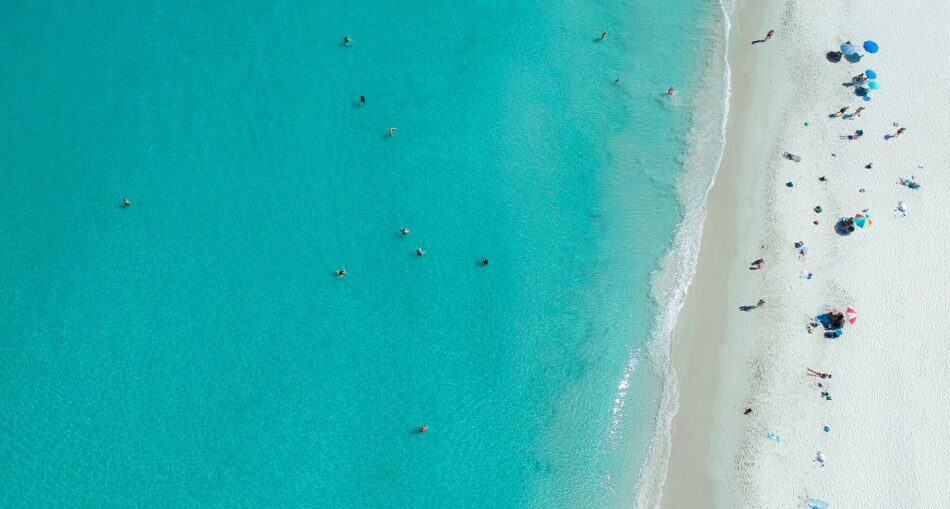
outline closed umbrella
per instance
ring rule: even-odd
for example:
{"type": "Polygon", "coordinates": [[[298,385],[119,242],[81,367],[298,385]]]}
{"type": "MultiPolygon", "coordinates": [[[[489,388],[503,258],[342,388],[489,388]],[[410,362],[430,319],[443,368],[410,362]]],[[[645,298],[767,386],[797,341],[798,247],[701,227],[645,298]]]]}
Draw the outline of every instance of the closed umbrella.
{"type": "Polygon", "coordinates": [[[873,53],[872,54],[877,52],[879,48],[877,43],[872,40],[868,40],[864,42],[863,46],[865,50],[869,53],[873,53]]]}

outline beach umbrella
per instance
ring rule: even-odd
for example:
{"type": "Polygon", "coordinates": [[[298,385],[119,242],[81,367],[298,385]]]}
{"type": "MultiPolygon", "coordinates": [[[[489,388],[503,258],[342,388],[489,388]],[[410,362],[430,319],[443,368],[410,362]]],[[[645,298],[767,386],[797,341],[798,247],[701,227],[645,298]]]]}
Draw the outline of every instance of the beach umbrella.
{"type": "Polygon", "coordinates": [[[846,317],[850,324],[854,325],[856,321],[858,316],[857,312],[854,308],[850,307],[847,307],[846,312],[846,317]]]}
{"type": "Polygon", "coordinates": [[[876,72],[870,69],[865,70],[865,75],[870,79],[875,79],[878,77],[877,76],[876,72]]]}
{"type": "Polygon", "coordinates": [[[864,42],[863,46],[865,50],[869,53],[873,53],[872,54],[877,52],[879,48],[877,43],[871,40],[869,40],[864,42]]]}
{"type": "Polygon", "coordinates": [[[869,216],[864,214],[856,214],[854,217],[854,223],[857,227],[863,228],[871,226],[872,222],[869,216]]]}
{"type": "Polygon", "coordinates": [[[840,51],[846,55],[850,55],[854,54],[858,52],[858,48],[850,43],[840,45],[840,51]]]}
{"type": "Polygon", "coordinates": [[[873,90],[877,90],[879,87],[878,82],[874,81],[876,80],[872,80],[868,82],[867,87],[869,89],[873,90]]]}

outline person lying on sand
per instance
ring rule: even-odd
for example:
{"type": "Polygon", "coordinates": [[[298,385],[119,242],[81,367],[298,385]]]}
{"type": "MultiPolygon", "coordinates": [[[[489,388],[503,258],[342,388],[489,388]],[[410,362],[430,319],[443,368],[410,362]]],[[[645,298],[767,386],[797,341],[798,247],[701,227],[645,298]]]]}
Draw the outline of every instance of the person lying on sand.
{"type": "Polygon", "coordinates": [[[863,130],[857,130],[854,134],[848,135],[839,135],[839,139],[855,140],[864,135],[863,130]]]}
{"type": "Polygon", "coordinates": [[[901,178],[898,183],[907,187],[911,189],[918,189],[921,187],[920,184],[915,181],[915,175],[908,179],[901,178]]]}
{"type": "Polygon", "coordinates": [[[808,376],[818,377],[824,379],[829,379],[833,376],[830,374],[816,371],[809,368],[806,368],[808,372],[808,376]]]}

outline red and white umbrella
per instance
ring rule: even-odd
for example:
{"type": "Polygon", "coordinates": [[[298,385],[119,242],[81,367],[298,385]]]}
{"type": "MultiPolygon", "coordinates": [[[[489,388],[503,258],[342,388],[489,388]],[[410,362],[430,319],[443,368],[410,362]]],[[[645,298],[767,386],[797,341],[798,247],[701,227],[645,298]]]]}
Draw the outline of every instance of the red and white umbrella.
{"type": "Polygon", "coordinates": [[[849,323],[853,325],[856,321],[858,316],[857,312],[854,308],[850,307],[847,307],[846,312],[846,316],[849,323]]]}

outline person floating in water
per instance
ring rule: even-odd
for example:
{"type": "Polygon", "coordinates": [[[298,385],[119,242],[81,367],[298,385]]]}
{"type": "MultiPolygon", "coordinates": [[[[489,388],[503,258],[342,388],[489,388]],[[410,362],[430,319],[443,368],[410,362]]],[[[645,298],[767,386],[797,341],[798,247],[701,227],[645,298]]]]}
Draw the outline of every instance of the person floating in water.
{"type": "Polygon", "coordinates": [[[338,278],[342,278],[346,276],[347,274],[345,268],[339,268],[336,273],[338,278]]]}
{"type": "Polygon", "coordinates": [[[608,32],[604,31],[601,35],[600,40],[603,41],[605,40],[608,34],[608,32]]]}
{"type": "Polygon", "coordinates": [[[408,228],[402,228],[400,231],[400,233],[404,235],[408,235],[410,233],[410,229],[408,228]]]}
{"type": "Polygon", "coordinates": [[[489,260],[486,258],[482,258],[481,263],[483,266],[487,266],[489,264],[489,260]]]}
{"type": "Polygon", "coordinates": [[[419,433],[423,433],[427,432],[428,428],[429,428],[428,424],[423,424],[419,429],[419,433]]]}
{"type": "Polygon", "coordinates": [[[675,92],[675,90],[673,86],[671,86],[667,91],[667,95],[669,96],[673,96],[675,92]]]}
{"type": "Polygon", "coordinates": [[[391,127],[388,132],[388,136],[393,137],[396,131],[396,129],[395,127],[391,127]]]}
{"type": "Polygon", "coordinates": [[[131,204],[130,200],[127,198],[125,198],[124,197],[122,206],[125,207],[129,207],[131,204]]]}
{"type": "Polygon", "coordinates": [[[343,40],[343,44],[348,46],[350,45],[352,41],[348,36],[344,36],[343,40]]]}
{"type": "Polygon", "coordinates": [[[419,256],[420,257],[425,255],[425,251],[423,249],[419,248],[416,251],[417,256],[419,256]]]}
{"type": "Polygon", "coordinates": [[[365,97],[366,96],[360,95],[359,99],[360,103],[361,106],[365,106],[366,102],[365,97]]]}

